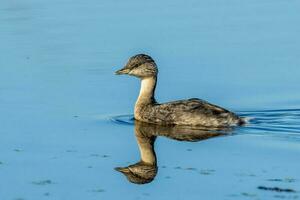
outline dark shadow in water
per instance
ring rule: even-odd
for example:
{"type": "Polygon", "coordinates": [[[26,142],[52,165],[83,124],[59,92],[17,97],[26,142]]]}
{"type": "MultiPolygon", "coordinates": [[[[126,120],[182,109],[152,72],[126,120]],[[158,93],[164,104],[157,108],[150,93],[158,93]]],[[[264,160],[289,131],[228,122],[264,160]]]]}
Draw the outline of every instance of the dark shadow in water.
{"type": "Polygon", "coordinates": [[[259,186],[258,186],[257,188],[261,190],[269,191],[280,192],[284,192],[295,193],[296,191],[292,189],[287,188],[289,189],[284,188],[274,187],[259,186]]]}
{"type": "Polygon", "coordinates": [[[169,138],[174,140],[183,141],[195,142],[208,139],[214,137],[227,135],[231,133],[231,128],[221,129],[206,129],[199,127],[171,126],[164,126],[145,123],[144,122],[134,121],[135,129],[135,134],[139,148],[140,152],[141,160],[135,164],[124,167],[120,167],[114,168],[118,171],[124,174],[129,181],[136,184],[143,184],[150,183],[155,177],[158,171],[157,162],[154,146],[155,141],[157,137],[162,136],[169,138]]]}

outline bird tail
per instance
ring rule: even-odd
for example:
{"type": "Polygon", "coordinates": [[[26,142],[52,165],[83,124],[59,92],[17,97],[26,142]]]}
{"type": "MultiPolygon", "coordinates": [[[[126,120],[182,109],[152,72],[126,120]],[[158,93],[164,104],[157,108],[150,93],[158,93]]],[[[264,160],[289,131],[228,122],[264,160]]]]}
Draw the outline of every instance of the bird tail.
{"type": "Polygon", "coordinates": [[[238,124],[239,125],[245,125],[250,123],[250,121],[254,118],[248,117],[241,117],[240,119],[239,117],[238,124]]]}

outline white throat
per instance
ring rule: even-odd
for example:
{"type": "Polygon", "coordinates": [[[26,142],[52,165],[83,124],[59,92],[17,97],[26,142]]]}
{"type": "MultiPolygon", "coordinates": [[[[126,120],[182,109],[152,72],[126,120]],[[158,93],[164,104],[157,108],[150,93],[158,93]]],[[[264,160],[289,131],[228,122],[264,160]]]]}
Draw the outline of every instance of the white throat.
{"type": "Polygon", "coordinates": [[[142,102],[148,103],[146,102],[151,103],[154,99],[154,93],[156,85],[156,77],[149,77],[141,80],[141,86],[139,95],[138,99],[136,103],[144,103],[142,102]]]}

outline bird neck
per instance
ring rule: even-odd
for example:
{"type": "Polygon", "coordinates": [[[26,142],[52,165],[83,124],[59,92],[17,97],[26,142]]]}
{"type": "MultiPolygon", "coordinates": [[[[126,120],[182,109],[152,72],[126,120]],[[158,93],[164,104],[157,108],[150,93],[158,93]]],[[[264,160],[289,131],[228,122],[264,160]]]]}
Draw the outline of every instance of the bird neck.
{"type": "Polygon", "coordinates": [[[141,161],[147,164],[154,165],[156,165],[156,156],[154,148],[154,144],[156,137],[154,136],[148,136],[141,133],[138,127],[136,127],[136,137],[140,152],[141,160],[141,161]]]}
{"type": "Polygon", "coordinates": [[[140,105],[147,104],[155,103],[155,100],[154,95],[157,81],[157,77],[155,75],[154,77],[150,77],[144,78],[141,80],[141,86],[140,91],[136,104],[136,106],[140,105]]]}

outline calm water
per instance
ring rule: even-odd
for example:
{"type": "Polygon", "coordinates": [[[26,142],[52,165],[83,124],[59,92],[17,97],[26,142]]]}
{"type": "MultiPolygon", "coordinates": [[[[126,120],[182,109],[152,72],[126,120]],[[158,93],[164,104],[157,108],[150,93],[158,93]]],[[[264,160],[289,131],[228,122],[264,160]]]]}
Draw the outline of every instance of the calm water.
{"type": "Polygon", "coordinates": [[[0,7],[0,124],[0,200],[84,199],[212,199],[300,199],[300,120],[300,95],[299,91],[300,63],[300,21],[299,1],[265,0],[239,1],[234,0],[192,1],[187,2],[174,0],[144,2],[138,1],[76,1],[64,0],[40,1],[2,0],[0,7]],[[144,179],[148,184],[135,184],[128,181],[125,176],[114,169],[134,164],[140,161],[139,140],[138,133],[146,127],[134,125],[132,118],[133,108],[139,89],[139,81],[131,77],[116,77],[113,72],[123,66],[128,57],[141,52],[150,54],[157,62],[160,71],[156,97],[160,102],[193,97],[198,97],[227,108],[252,119],[249,125],[238,128],[218,137],[196,138],[194,142],[173,140],[179,137],[168,132],[154,131],[150,126],[144,139],[155,146],[152,153],[157,156],[157,164],[144,179]]]}

